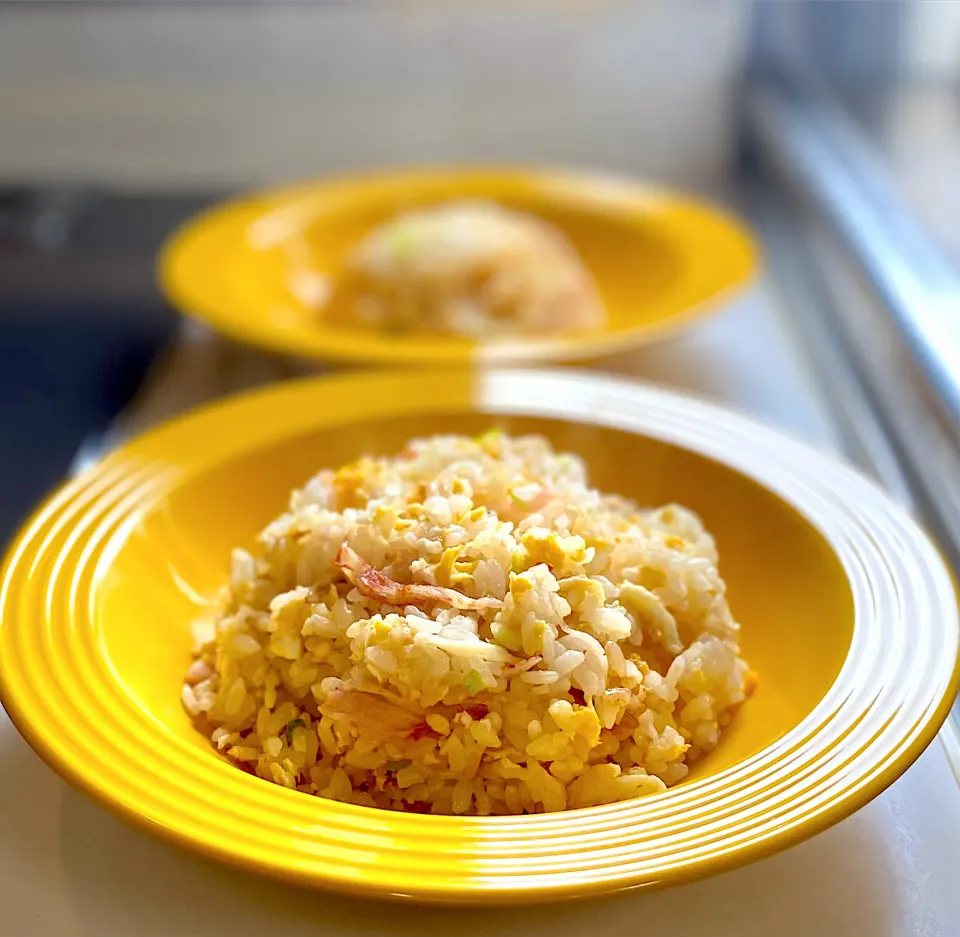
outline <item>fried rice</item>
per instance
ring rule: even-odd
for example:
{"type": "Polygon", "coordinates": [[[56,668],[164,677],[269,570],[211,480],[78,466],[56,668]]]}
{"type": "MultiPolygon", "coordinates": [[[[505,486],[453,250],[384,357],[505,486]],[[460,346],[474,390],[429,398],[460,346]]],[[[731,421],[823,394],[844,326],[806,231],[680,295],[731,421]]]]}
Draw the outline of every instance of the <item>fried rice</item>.
{"type": "Polygon", "coordinates": [[[479,438],[445,436],[413,441],[395,458],[363,458],[336,471],[323,470],[292,495],[288,510],[262,530],[255,553],[234,550],[229,583],[213,616],[199,624],[200,641],[181,692],[184,705],[227,759],[263,779],[300,791],[360,805],[441,814],[504,815],[588,807],[664,791],[687,776],[690,763],[714,747],[754,680],[739,652],[738,626],[728,606],[714,541],[695,514],[674,504],[650,510],[589,487],[583,462],[535,436],[512,438],[492,431],[479,438]]]}
{"type": "Polygon", "coordinates": [[[330,305],[331,313],[357,324],[395,332],[413,332],[490,338],[589,330],[601,326],[605,313],[595,286],[573,245],[558,229],[535,217],[491,203],[460,201],[403,212],[373,229],[348,256],[343,286],[350,300],[330,305]]]}

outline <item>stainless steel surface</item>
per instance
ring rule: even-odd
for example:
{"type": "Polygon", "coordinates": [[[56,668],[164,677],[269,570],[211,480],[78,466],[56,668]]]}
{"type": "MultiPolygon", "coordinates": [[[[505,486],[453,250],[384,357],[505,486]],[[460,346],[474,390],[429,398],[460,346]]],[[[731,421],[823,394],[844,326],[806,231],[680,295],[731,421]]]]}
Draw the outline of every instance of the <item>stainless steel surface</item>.
{"type": "Polygon", "coordinates": [[[900,502],[913,509],[914,505],[909,482],[851,355],[843,346],[836,331],[837,312],[834,298],[823,279],[812,252],[787,203],[774,187],[754,181],[744,187],[743,200],[745,211],[764,242],[772,288],[790,313],[786,321],[813,379],[825,398],[827,407],[837,426],[841,450],[848,459],[876,479],[900,502]]]}
{"type": "MultiPolygon", "coordinates": [[[[748,214],[766,244],[772,285],[790,315],[787,319],[815,383],[821,390],[838,430],[841,449],[847,458],[873,477],[910,510],[946,545],[956,567],[955,554],[940,503],[933,502],[917,480],[909,453],[904,453],[896,435],[884,416],[884,401],[876,396],[875,381],[886,379],[892,387],[887,393],[897,394],[898,380],[892,362],[865,357],[852,346],[842,325],[856,310],[862,328],[882,331],[871,319],[884,313],[856,281],[830,233],[814,223],[801,224],[795,209],[779,185],[753,182],[744,196],[748,214]]],[[[960,783],[960,704],[957,700],[941,734],[945,753],[960,783]]],[[[943,462],[938,452],[922,451],[918,457],[943,462]]],[[[922,407],[915,415],[922,427],[931,417],[922,407]]],[[[947,452],[944,470],[954,457],[947,452]]],[[[871,351],[879,339],[875,335],[871,341],[871,351]]],[[[911,401],[897,400],[901,408],[911,401]]]]}
{"type": "Polygon", "coordinates": [[[752,40],[752,66],[762,72],[815,74],[833,81],[874,81],[886,79],[909,63],[921,50],[903,41],[911,20],[916,18],[915,4],[899,2],[864,3],[859,0],[832,0],[828,3],[812,2],[762,2],[754,4],[752,40]]]}
{"type": "MultiPolygon", "coordinates": [[[[775,189],[788,193],[788,201],[780,200],[779,214],[792,233],[791,265],[804,267],[805,291],[817,297],[801,322],[827,385],[834,388],[834,413],[848,413],[845,438],[859,441],[861,458],[889,489],[917,512],[955,565],[960,568],[960,388],[960,276],[955,266],[902,202],[900,194],[850,119],[823,96],[796,95],[775,85],[755,89],[747,104],[748,128],[762,164],[774,174],[763,202],[768,208],[779,201],[775,189]]],[[[960,700],[950,716],[948,752],[960,772],[960,746],[956,743],[960,714],[960,700]]]]}
{"type": "Polygon", "coordinates": [[[798,96],[771,86],[755,91],[749,101],[748,114],[761,157],[796,196],[794,206],[808,233],[807,242],[834,300],[833,342],[845,352],[847,367],[857,375],[889,435],[929,523],[937,530],[955,561],[960,557],[960,494],[954,482],[960,472],[960,279],[955,268],[907,211],[850,122],[824,99],[798,96]]]}
{"type": "MultiPolygon", "coordinates": [[[[928,82],[850,89],[841,92],[844,109],[862,130],[874,152],[882,159],[910,211],[939,242],[956,264],[960,265],[960,173],[957,169],[960,158],[960,36],[954,46],[956,74],[950,82],[928,82]]],[[[960,16],[960,3],[954,7],[960,16]]]]}
{"type": "Polygon", "coordinates": [[[899,87],[918,82],[943,84],[960,77],[960,6],[952,0],[926,0],[920,3],[909,0],[832,0],[828,2],[758,2],[753,5],[751,64],[766,77],[775,74],[829,82],[832,88],[864,89],[899,87]]]}
{"type": "Polygon", "coordinates": [[[753,91],[748,105],[754,128],[764,151],[797,188],[802,188],[840,236],[905,340],[919,360],[935,392],[950,416],[960,419],[960,273],[904,207],[877,160],[846,116],[826,98],[800,95],[769,86],[753,91]]]}

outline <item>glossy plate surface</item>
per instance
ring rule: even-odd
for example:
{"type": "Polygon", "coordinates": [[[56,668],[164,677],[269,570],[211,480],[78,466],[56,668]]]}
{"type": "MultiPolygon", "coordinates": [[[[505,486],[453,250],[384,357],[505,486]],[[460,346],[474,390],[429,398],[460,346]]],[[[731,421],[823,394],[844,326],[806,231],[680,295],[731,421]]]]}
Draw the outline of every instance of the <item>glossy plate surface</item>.
{"type": "Polygon", "coordinates": [[[957,679],[958,624],[953,582],[932,544],[883,492],[853,471],[805,446],[722,409],[660,390],[575,371],[354,375],[298,382],[250,394],[196,412],[136,439],[52,497],[27,524],[7,554],[0,597],[0,676],[4,707],[29,742],[64,777],[125,819],[203,854],[306,885],[439,902],[533,901],[690,880],[764,856],[837,822],[884,788],[917,757],[944,719],[957,679]],[[259,527],[284,508],[289,491],[320,467],[337,465],[364,452],[392,453],[413,435],[481,431],[495,424],[512,433],[537,431],[587,459],[595,485],[655,504],[675,499],[699,511],[717,539],[733,611],[743,623],[743,650],[761,680],[716,750],[684,782],[664,794],[610,806],[525,818],[453,818],[398,814],[313,798],[253,778],[220,759],[190,724],[179,703],[180,681],[191,657],[190,621],[226,575],[230,547],[250,544],[259,527]]]}
{"type": "Polygon", "coordinates": [[[176,308],[239,340],[283,353],[322,360],[406,364],[500,363],[591,359],[647,343],[684,326],[712,310],[746,284],[754,273],[758,254],[752,238],[740,224],[717,209],[690,198],[609,177],[535,171],[450,169],[413,171],[321,182],[252,196],[220,205],[194,219],[171,238],[162,255],[158,273],[162,287],[176,308]],[[399,210],[459,198],[483,198],[528,211],[560,227],[573,242],[595,278],[609,315],[605,328],[588,334],[487,343],[433,335],[394,336],[370,330],[337,326],[300,299],[303,268],[314,269],[328,286],[335,284],[348,252],[369,229],[399,210]]]}

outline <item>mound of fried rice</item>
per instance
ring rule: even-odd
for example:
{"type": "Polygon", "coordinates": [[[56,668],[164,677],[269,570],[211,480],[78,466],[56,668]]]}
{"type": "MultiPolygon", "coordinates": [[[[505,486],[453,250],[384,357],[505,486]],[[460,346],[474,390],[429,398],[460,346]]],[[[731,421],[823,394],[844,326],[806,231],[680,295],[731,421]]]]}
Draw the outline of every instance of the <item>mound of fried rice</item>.
{"type": "Polygon", "coordinates": [[[588,807],[663,791],[686,776],[689,763],[714,746],[754,680],[738,651],[738,628],[726,601],[714,542],[696,515],[674,504],[651,511],[589,487],[582,462],[538,437],[510,438],[493,430],[479,438],[444,436],[411,442],[396,458],[363,458],[336,471],[323,470],[292,496],[289,509],[261,532],[256,554],[235,550],[230,580],[214,617],[198,626],[204,632],[182,689],[183,703],[228,759],[269,782],[354,804],[444,814],[515,814],[588,807]]]}
{"type": "Polygon", "coordinates": [[[533,216],[486,202],[457,201],[403,212],[373,229],[348,256],[345,282],[352,301],[332,304],[331,309],[359,324],[396,332],[416,332],[490,338],[587,330],[601,326],[605,313],[595,285],[574,247],[560,230],[533,216]]]}

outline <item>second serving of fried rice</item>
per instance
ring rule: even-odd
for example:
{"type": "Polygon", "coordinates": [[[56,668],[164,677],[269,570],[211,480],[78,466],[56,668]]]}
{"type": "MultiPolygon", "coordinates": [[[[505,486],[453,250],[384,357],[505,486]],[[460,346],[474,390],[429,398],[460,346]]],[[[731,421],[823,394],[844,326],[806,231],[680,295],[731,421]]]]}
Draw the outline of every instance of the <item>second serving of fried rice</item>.
{"type": "Polygon", "coordinates": [[[573,244],[560,229],[530,214],[483,201],[454,201],[403,212],[378,225],[359,242],[348,257],[345,281],[353,300],[331,305],[334,320],[345,316],[349,323],[399,334],[455,335],[487,340],[517,336],[583,332],[601,327],[606,315],[597,287],[573,244]]]}
{"type": "Polygon", "coordinates": [[[339,470],[323,470],[292,496],[289,509],[263,530],[255,553],[235,550],[230,578],[215,616],[200,625],[200,643],[182,690],[184,705],[229,760],[268,781],[300,791],[361,805],[444,814],[517,814],[593,806],[662,791],[687,776],[689,763],[714,747],[754,679],[739,654],[738,627],[727,604],[714,541],[695,514],[675,504],[650,510],[589,487],[582,462],[538,437],[511,438],[492,431],[478,439],[450,436],[415,441],[394,458],[363,458],[339,470]]]}

